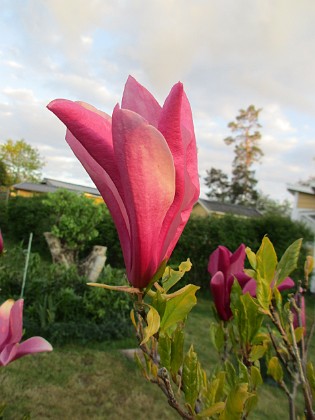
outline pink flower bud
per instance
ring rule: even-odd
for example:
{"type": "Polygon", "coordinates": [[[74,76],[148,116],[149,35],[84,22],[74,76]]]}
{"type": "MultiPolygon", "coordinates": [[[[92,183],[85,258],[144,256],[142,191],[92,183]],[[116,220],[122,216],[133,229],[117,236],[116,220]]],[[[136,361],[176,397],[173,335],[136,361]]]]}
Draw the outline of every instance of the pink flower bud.
{"type": "Polygon", "coordinates": [[[163,261],[168,260],[188,220],[193,206],[199,195],[199,180],[197,166],[197,151],[191,109],[181,83],[177,83],[171,90],[162,107],[151,94],[133,78],[129,77],[124,90],[121,107],[117,105],[113,112],[112,117],[88,104],[61,99],[53,100],[47,107],[67,126],[66,140],[98,188],[114,220],[121,244],[129,282],[135,287],[143,288],[147,286],[163,261]]]}

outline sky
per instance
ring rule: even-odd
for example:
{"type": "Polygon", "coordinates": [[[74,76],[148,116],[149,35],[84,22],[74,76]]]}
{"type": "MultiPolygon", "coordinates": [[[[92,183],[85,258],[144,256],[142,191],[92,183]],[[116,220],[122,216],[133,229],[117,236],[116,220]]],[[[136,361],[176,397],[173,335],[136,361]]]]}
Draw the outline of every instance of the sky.
{"type": "MultiPolygon", "coordinates": [[[[264,153],[261,163],[254,166],[259,191],[277,200],[291,199],[286,186],[315,175],[315,1],[309,0],[144,0],[0,0],[0,144],[10,138],[16,140],[23,138],[40,152],[46,163],[42,176],[92,186],[90,179],[64,140],[65,129],[62,123],[45,107],[55,97],[85,101],[110,114],[116,104],[120,101],[126,79],[130,73],[155,96],[162,105],[172,85],[181,80],[192,107],[198,149],[199,171],[202,183],[207,169],[214,167],[230,174],[233,160],[233,146],[227,146],[223,139],[231,134],[226,124],[235,119],[239,110],[252,104],[262,109],[259,120],[262,125],[260,147],[264,153]]],[[[202,196],[207,191],[202,184],[202,196]]]]}

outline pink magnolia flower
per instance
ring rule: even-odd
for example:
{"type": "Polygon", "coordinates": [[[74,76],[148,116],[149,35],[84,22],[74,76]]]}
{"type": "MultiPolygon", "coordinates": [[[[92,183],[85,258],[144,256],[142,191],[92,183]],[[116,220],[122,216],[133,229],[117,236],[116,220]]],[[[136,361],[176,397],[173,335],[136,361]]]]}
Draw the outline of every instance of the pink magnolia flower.
{"type": "Polygon", "coordinates": [[[199,195],[196,142],[190,106],[181,83],[177,83],[171,90],[162,108],[151,94],[133,78],[129,77],[124,90],[121,107],[116,106],[111,117],[105,113],[84,102],[74,102],[63,99],[56,99],[47,106],[67,127],[66,140],[87,171],[102,195],[115,223],[122,248],[129,282],[135,287],[143,288],[149,283],[163,261],[169,258],[188,220],[193,206],[199,195]]]}
{"type": "Polygon", "coordinates": [[[232,316],[232,312],[230,306],[230,294],[235,277],[243,289],[247,282],[252,279],[244,273],[244,263],[246,255],[245,250],[245,245],[241,244],[239,248],[232,254],[226,247],[220,246],[210,255],[209,259],[208,270],[212,277],[210,281],[210,286],[216,308],[220,318],[225,321],[229,320],[232,316]]]}
{"type": "MultiPolygon", "coordinates": [[[[246,284],[243,289],[244,294],[248,292],[252,297],[256,297],[256,292],[257,284],[255,279],[251,278],[246,284]]],[[[277,287],[280,292],[290,288],[294,287],[295,283],[290,277],[286,277],[277,287]]],[[[271,287],[273,287],[274,283],[275,282],[272,282],[271,287]]]]}
{"type": "Polygon", "coordinates": [[[2,234],[0,229],[0,255],[3,251],[4,246],[2,234]]]}
{"type": "Polygon", "coordinates": [[[24,300],[20,299],[15,302],[11,299],[9,299],[0,306],[0,366],[5,366],[15,360],[28,354],[43,352],[52,351],[52,346],[44,339],[40,337],[32,337],[21,343],[19,343],[22,337],[22,330],[23,306],[24,300]]]}

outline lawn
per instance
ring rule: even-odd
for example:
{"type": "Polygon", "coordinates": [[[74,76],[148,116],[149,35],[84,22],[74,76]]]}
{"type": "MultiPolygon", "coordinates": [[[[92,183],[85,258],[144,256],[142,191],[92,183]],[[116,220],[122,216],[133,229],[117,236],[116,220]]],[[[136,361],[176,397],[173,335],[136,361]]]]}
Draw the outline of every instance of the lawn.
{"type": "MultiPolygon", "coordinates": [[[[123,341],[98,344],[72,345],[56,348],[52,353],[26,357],[15,362],[2,371],[1,387],[3,400],[7,402],[4,419],[23,419],[23,415],[29,415],[33,419],[125,419],[131,420],[152,419],[176,419],[180,417],[169,407],[163,394],[156,386],[145,381],[132,360],[127,359],[119,349],[135,347],[135,340],[127,338],[123,341]]],[[[211,320],[210,302],[206,299],[200,299],[198,305],[193,310],[187,326],[186,346],[192,341],[197,342],[196,346],[201,362],[214,367],[218,360],[209,338],[209,327],[211,320]]],[[[274,385],[265,385],[261,390],[259,406],[251,418],[256,419],[288,419],[287,402],[282,392],[274,385]]],[[[308,303],[314,314],[314,298],[311,296],[308,303]]],[[[314,356],[315,344],[313,339],[311,352],[314,356]]]]}

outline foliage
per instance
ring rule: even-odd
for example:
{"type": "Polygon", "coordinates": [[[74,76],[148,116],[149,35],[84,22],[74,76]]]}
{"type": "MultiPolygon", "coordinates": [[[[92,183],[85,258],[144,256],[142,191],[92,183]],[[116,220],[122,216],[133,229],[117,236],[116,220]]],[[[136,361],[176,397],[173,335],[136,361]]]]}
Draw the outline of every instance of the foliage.
{"type": "Polygon", "coordinates": [[[37,149],[30,145],[23,139],[15,141],[9,139],[4,143],[0,145],[0,160],[4,166],[5,178],[5,185],[12,185],[20,182],[31,181],[36,181],[41,177],[40,170],[44,167],[44,162],[37,149]]]}
{"type": "Polygon", "coordinates": [[[257,109],[251,104],[246,110],[240,109],[235,121],[229,122],[228,127],[232,130],[232,135],[223,140],[228,145],[234,144],[234,159],[232,165],[232,176],[231,180],[222,170],[213,167],[207,171],[207,175],[205,178],[205,184],[209,189],[207,193],[208,197],[219,201],[250,206],[255,205],[258,198],[258,193],[255,188],[257,182],[252,166],[255,162],[259,162],[263,154],[258,145],[261,135],[258,130],[261,126],[258,121],[259,115],[262,109],[257,109]]]}
{"type": "MultiPolygon", "coordinates": [[[[182,418],[192,420],[213,418],[223,420],[233,419],[238,420],[247,418],[257,405],[259,396],[258,390],[266,378],[261,369],[261,365],[266,364],[267,372],[285,393],[289,402],[290,420],[295,419],[297,414],[296,396],[299,387],[304,398],[304,407],[307,418],[314,419],[312,393],[315,393],[315,377],[313,364],[307,357],[311,338],[306,336],[305,323],[305,311],[302,300],[307,289],[308,279],[313,267],[310,256],[305,266],[305,283],[300,282],[295,293],[288,296],[288,301],[284,302],[277,287],[297,266],[302,240],[298,239],[290,245],[279,260],[271,242],[265,235],[257,252],[253,252],[249,247],[246,251],[252,268],[246,271],[257,285],[254,296],[244,292],[236,280],[230,293],[230,303],[233,316],[227,320],[219,320],[211,326],[212,340],[221,357],[221,363],[214,367],[204,368],[193,345],[184,346],[186,320],[195,304],[198,287],[189,284],[174,291],[173,287],[191,267],[189,260],[181,264],[178,271],[168,267],[154,278],[151,284],[145,289],[132,288],[120,290],[137,296],[131,318],[143,357],[136,356],[137,363],[145,378],[159,386],[166,396],[171,407],[175,409],[182,418]]],[[[239,265],[234,256],[230,257],[234,264],[239,265]]],[[[221,262],[217,266],[221,273],[221,262]]],[[[216,289],[219,294],[222,290],[216,289]]]]}
{"type": "Polygon", "coordinates": [[[287,199],[282,202],[273,199],[268,196],[261,193],[259,193],[258,198],[256,203],[256,207],[261,213],[265,215],[282,216],[289,217],[291,213],[291,204],[287,199]]]}
{"type": "Polygon", "coordinates": [[[76,255],[85,248],[85,244],[98,236],[97,225],[107,211],[104,205],[96,204],[90,199],[84,196],[65,190],[61,189],[53,193],[49,193],[43,203],[48,210],[50,225],[50,230],[55,236],[59,238],[65,249],[72,251],[76,255]]]}
{"type": "Polygon", "coordinates": [[[42,250],[47,248],[44,238],[43,233],[50,230],[50,214],[47,207],[44,203],[45,194],[42,196],[36,196],[28,198],[18,197],[10,198],[8,204],[7,217],[8,223],[4,227],[4,231],[9,233],[12,238],[17,242],[24,241],[22,242],[27,243],[30,233],[32,232],[34,236],[33,244],[37,250],[42,250]]]}
{"type": "Polygon", "coordinates": [[[234,135],[228,137],[223,140],[228,145],[234,144],[234,151],[235,155],[232,166],[233,166],[231,186],[231,203],[250,205],[248,204],[254,204],[257,198],[257,193],[254,188],[257,182],[254,177],[254,174],[251,168],[254,162],[259,162],[263,154],[262,150],[259,148],[258,143],[261,138],[261,134],[258,130],[261,126],[258,121],[259,115],[262,109],[257,109],[251,104],[246,110],[241,109],[235,121],[230,122],[228,125],[234,135]]]}
{"type": "MultiPolygon", "coordinates": [[[[24,325],[27,336],[36,335],[41,335],[48,339],[54,344],[76,339],[82,342],[88,340],[101,341],[105,339],[122,337],[128,333],[129,314],[131,301],[128,296],[122,295],[117,297],[113,292],[106,293],[99,289],[88,287],[85,278],[79,276],[74,266],[67,270],[61,265],[48,265],[43,262],[37,253],[31,253],[25,291],[24,325]]],[[[25,260],[25,253],[20,245],[7,250],[0,262],[0,284],[2,301],[9,297],[16,299],[20,296],[21,289],[23,268],[25,260]]],[[[101,282],[105,281],[117,285],[126,283],[123,271],[106,266],[99,280],[101,282]]]]}
{"type": "Polygon", "coordinates": [[[206,171],[207,173],[206,177],[204,178],[205,184],[208,188],[207,195],[209,199],[214,199],[221,202],[229,202],[230,196],[230,182],[228,176],[222,170],[218,169],[212,167],[211,169],[206,171]]]}
{"type": "MultiPolygon", "coordinates": [[[[237,249],[241,242],[253,249],[258,248],[260,242],[265,235],[268,235],[273,243],[277,253],[281,255],[293,240],[303,237],[305,242],[312,239],[312,233],[301,223],[292,221],[288,218],[268,215],[258,218],[243,219],[228,215],[223,217],[208,217],[204,218],[198,217],[191,217],[173,253],[171,260],[172,264],[182,261],[188,254],[193,264],[191,272],[188,273],[184,281],[190,281],[198,285],[202,286],[204,290],[208,290],[209,284],[209,276],[207,272],[207,268],[209,256],[219,245],[223,245],[229,249],[237,249]]],[[[296,275],[297,278],[303,274],[303,266],[306,252],[303,247],[296,275]]]]}

